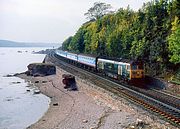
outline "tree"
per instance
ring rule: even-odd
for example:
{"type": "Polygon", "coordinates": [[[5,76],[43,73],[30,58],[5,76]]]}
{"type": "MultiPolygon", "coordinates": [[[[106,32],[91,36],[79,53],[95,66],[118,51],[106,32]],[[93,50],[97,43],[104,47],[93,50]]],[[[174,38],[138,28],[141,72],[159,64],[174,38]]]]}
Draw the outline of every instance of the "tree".
{"type": "Polygon", "coordinates": [[[72,39],[69,45],[68,49],[73,52],[78,52],[83,53],[84,51],[84,46],[85,48],[84,41],[84,32],[85,34],[84,29],[82,26],[77,32],[73,38],[72,39]]]}
{"type": "Polygon", "coordinates": [[[70,37],[65,40],[62,44],[62,50],[68,50],[69,45],[71,41],[73,38],[71,35],[70,37]]]}
{"type": "Polygon", "coordinates": [[[87,13],[83,14],[88,17],[86,18],[93,21],[94,20],[96,20],[100,18],[109,13],[111,13],[113,12],[109,10],[112,8],[110,4],[106,4],[101,2],[95,2],[93,7],[90,8],[87,13]]]}
{"type": "Polygon", "coordinates": [[[123,54],[122,42],[121,38],[122,38],[121,32],[117,30],[117,31],[112,32],[109,36],[107,43],[107,49],[106,47],[109,56],[114,57],[123,57],[123,56],[122,52],[123,54]]]}
{"type": "Polygon", "coordinates": [[[173,64],[177,64],[180,63],[180,20],[179,22],[178,17],[175,17],[175,19],[173,23],[171,24],[173,25],[172,28],[172,33],[169,37],[168,39],[169,43],[169,50],[171,53],[170,58],[170,62],[175,63],[173,64]]]}
{"type": "Polygon", "coordinates": [[[84,23],[74,36],[63,43],[65,48],[70,51],[81,52],[91,54],[101,55],[131,59],[143,60],[145,63],[145,68],[147,73],[154,75],[162,74],[165,70],[170,69],[180,64],[180,25],[180,14],[179,7],[180,3],[179,0],[153,0],[147,3],[138,11],[134,11],[127,7],[127,9],[120,8],[116,13],[110,14],[111,6],[104,3],[96,2],[93,7],[88,10],[85,14],[90,21],[84,23]]]}

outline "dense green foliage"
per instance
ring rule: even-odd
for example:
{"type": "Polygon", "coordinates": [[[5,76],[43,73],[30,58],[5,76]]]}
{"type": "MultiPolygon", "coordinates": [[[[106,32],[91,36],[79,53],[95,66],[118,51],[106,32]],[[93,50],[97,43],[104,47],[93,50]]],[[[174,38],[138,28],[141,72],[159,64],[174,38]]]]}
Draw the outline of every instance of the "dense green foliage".
{"type": "Polygon", "coordinates": [[[83,24],[74,36],[69,38],[65,41],[64,41],[62,46],[63,50],[66,50],[74,52],[86,53],[100,55],[104,55],[112,57],[124,58],[140,60],[143,60],[145,63],[146,70],[151,74],[155,75],[163,73],[168,69],[179,66],[180,62],[180,8],[180,4],[179,0],[154,0],[143,5],[143,7],[138,11],[134,11],[129,8],[125,9],[120,8],[116,13],[106,15],[100,18],[95,21],[91,21],[83,24]]]}
{"type": "Polygon", "coordinates": [[[172,54],[169,56],[171,57],[170,61],[176,64],[179,63],[180,63],[180,26],[178,18],[176,16],[175,20],[172,25],[172,33],[169,37],[168,42],[169,40],[169,49],[172,54]]]}

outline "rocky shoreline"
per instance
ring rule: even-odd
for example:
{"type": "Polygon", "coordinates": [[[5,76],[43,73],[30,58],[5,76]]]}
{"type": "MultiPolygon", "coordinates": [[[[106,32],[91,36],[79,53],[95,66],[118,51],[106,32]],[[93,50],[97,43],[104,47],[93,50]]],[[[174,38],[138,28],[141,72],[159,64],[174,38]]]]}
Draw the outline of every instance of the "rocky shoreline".
{"type": "MultiPolygon", "coordinates": [[[[76,78],[76,83],[79,91],[68,91],[66,88],[65,90],[62,81],[62,75],[67,73],[67,72],[57,67],[56,68],[56,75],[52,75],[43,77],[26,76],[25,74],[21,74],[17,75],[17,76],[26,80],[34,84],[42,93],[51,98],[51,102],[48,110],[40,120],[31,126],[27,127],[27,129],[87,129],[138,129],[136,128],[151,129],[153,128],[158,129],[166,129],[170,128],[173,129],[177,129],[174,127],[167,122],[161,120],[157,118],[159,117],[154,116],[122,98],[118,98],[112,94],[102,89],[101,89],[90,83],[77,77],[76,78]]],[[[48,62],[48,58],[46,58],[46,62],[48,62]]]]}

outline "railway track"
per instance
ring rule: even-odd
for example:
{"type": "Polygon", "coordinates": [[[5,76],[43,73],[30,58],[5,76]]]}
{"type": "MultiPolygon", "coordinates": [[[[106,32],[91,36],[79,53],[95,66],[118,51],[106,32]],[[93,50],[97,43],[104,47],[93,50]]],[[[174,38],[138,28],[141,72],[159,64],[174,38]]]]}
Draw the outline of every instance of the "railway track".
{"type": "Polygon", "coordinates": [[[130,87],[130,88],[139,92],[147,95],[148,96],[158,100],[162,102],[172,106],[173,107],[178,109],[179,111],[180,109],[180,98],[179,98],[175,96],[173,96],[169,94],[156,90],[152,89],[143,89],[136,87],[126,85],[128,86],[126,87],[130,87]]]}
{"type": "Polygon", "coordinates": [[[151,90],[147,90],[131,86],[119,84],[119,82],[117,82],[111,79],[107,79],[98,75],[76,67],[72,65],[66,63],[60,60],[58,56],[51,53],[49,56],[56,65],[73,74],[80,77],[80,78],[85,79],[98,86],[117,95],[118,96],[123,97],[146,109],[147,110],[152,112],[169,122],[178,127],[180,127],[180,99],[171,95],[165,94],[162,92],[155,91],[151,90]]]}

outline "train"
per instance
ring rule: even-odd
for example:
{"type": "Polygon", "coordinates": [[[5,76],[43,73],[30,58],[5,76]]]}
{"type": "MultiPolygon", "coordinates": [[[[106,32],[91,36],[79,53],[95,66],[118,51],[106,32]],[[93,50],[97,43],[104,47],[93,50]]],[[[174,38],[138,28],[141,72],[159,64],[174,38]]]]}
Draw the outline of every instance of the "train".
{"type": "Polygon", "coordinates": [[[143,80],[145,76],[144,67],[143,67],[144,65],[142,61],[126,60],[128,59],[112,58],[99,56],[95,56],[83,54],[78,54],[66,51],[60,50],[56,49],[58,50],[55,50],[55,55],[62,60],[64,60],[70,63],[85,69],[100,73],[105,76],[116,79],[117,80],[130,83],[135,83],[139,82],[143,80]]]}

